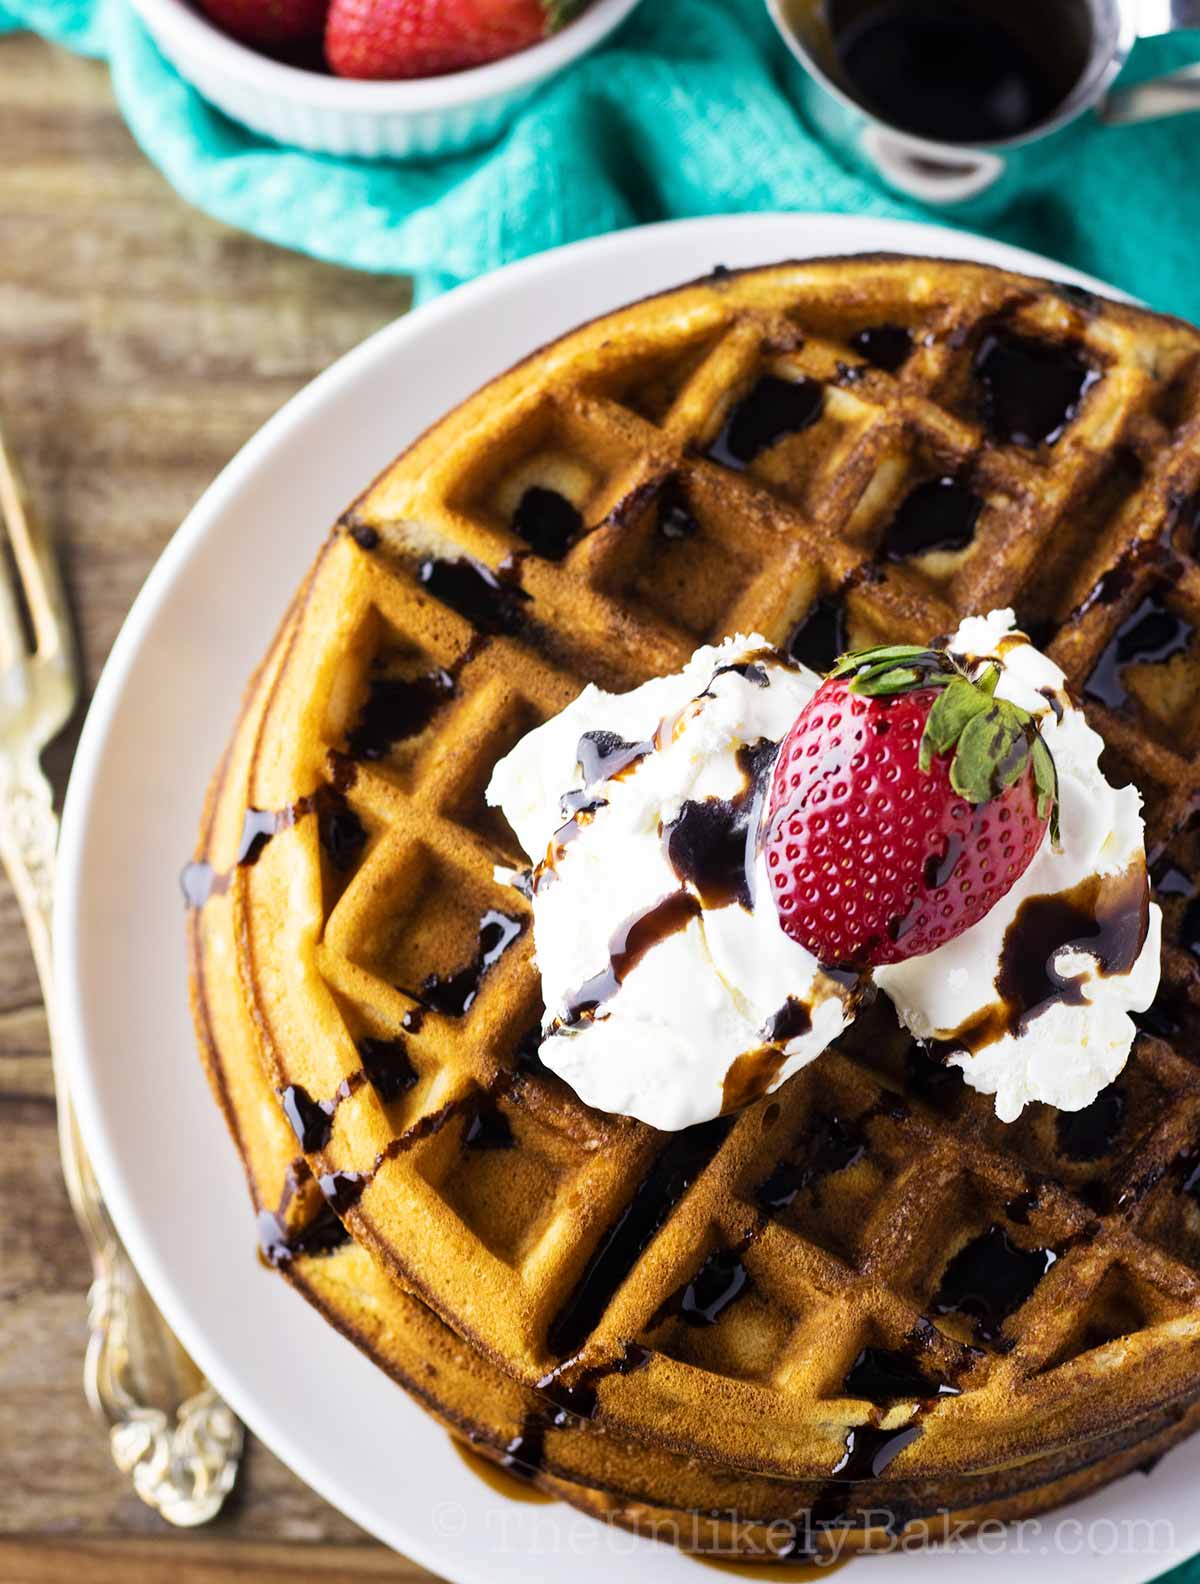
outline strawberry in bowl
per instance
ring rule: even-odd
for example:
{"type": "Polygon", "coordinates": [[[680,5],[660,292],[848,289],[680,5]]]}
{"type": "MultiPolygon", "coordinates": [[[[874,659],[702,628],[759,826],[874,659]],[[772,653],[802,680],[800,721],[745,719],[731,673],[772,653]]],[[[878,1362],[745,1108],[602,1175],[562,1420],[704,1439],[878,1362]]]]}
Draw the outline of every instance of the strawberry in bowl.
{"type": "Polygon", "coordinates": [[[605,41],[633,12],[641,0],[521,0],[427,0],[359,6],[345,13],[327,0],[132,0],[133,7],[163,56],[196,91],[227,116],[271,141],[330,156],[385,160],[427,160],[453,156],[497,140],[526,103],[549,81],[605,41]]]}
{"type": "Polygon", "coordinates": [[[551,37],[585,10],[588,0],[198,0],[208,20],[242,43],[271,55],[298,58],[308,46],[323,40],[323,62],[336,76],[366,80],[394,81],[433,77],[469,70],[515,55],[551,37]]]}
{"type": "Polygon", "coordinates": [[[329,67],[340,77],[389,80],[435,76],[475,67],[519,53],[558,31],[582,11],[587,0],[331,0],[326,28],[325,51],[329,67]]]}
{"type": "Polygon", "coordinates": [[[253,49],[272,55],[284,56],[297,55],[310,47],[319,45],[325,30],[328,0],[201,0],[201,7],[208,19],[230,36],[253,49]]]}

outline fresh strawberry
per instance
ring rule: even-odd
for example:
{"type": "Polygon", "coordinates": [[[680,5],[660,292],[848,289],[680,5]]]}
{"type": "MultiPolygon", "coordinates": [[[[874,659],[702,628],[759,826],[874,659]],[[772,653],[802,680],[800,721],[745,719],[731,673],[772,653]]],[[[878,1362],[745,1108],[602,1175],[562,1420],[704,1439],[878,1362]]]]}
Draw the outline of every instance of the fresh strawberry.
{"type": "Polygon", "coordinates": [[[324,29],[329,0],[197,0],[208,19],[236,39],[252,48],[271,53],[291,52],[319,40],[324,29]]]}
{"type": "Polygon", "coordinates": [[[782,928],[826,965],[864,969],[925,954],[960,934],[983,917],[1024,873],[1056,819],[1057,781],[1053,761],[1031,714],[993,696],[1000,674],[995,664],[969,672],[942,650],[893,645],[844,656],[799,716],[779,749],[764,825],[764,849],[782,928]]]}
{"type": "Polygon", "coordinates": [[[536,43],[575,18],[588,0],[332,0],[326,28],[325,50],[329,66],[339,76],[369,79],[397,79],[433,76],[471,68],[515,53],[536,43]]]}

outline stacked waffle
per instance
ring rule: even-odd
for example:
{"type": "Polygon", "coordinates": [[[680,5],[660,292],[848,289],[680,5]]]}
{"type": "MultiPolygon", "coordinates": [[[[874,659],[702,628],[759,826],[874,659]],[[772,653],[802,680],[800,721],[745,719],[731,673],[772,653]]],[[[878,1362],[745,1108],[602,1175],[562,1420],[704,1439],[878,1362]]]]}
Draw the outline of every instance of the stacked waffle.
{"type": "Polygon", "coordinates": [[[364,495],[326,543],[256,679],[210,796],[196,860],[185,873],[196,1020],[205,1061],[248,1170],[265,1255],[345,1333],[480,1452],[587,1510],[697,1550],[793,1555],[896,1531],[1041,1511],[1148,1461],[1200,1422],[1200,1074],[1189,1043],[1200,1013],[1199,647],[1191,635],[1200,615],[1200,334],[1177,322],[994,269],[922,260],[862,257],[719,275],[600,320],[535,355],[436,425],[364,495]],[[1031,1107],[1011,1126],[876,1006],[813,1065],[737,1114],[672,1136],[586,1108],[536,1060],[541,1003],[526,902],[493,871],[522,862],[512,831],[482,795],[498,759],[593,680],[616,691],[680,667],[699,643],[756,630],[820,669],[846,646],[933,638],[966,614],[1009,605],[1061,666],[1108,744],[1106,771],[1144,791],[1154,876],[1168,918],[1163,987],[1122,1077],[1081,1114],[1031,1107]]]}

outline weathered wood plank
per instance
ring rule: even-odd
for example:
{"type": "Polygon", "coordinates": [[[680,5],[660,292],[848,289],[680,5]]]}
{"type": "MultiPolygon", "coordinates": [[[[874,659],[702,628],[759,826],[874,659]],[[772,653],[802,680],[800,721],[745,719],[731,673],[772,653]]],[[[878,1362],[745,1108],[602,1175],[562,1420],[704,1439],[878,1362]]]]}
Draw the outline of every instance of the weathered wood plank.
{"type": "Polygon", "coordinates": [[[432,1575],[380,1547],[368,1545],[319,1548],[306,1546],[258,1545],[188,1537],[177,1540],[37,1541],[0,1541],[0,1576],[14,1584],[143,1584],[292,1584],[298,1576],[334,1584],[358,1584],[362,1581],[388,1580],[395,1584],[418,1584],[432,1575]]]}
{"type": "MultiPolygon", "coordinates": [[[[78,626],[87,693],[139,586],[170,534],[220,468],[273,411],[329,362],[408,307],[406,282],[358,276],[269,247],[200,216],[178,199],[136,148],[115,108],[105,69],[23,35],[0,38],[0,416],[60,550],[78,626]]],[[[420,1571],[372,1544],[257,1445],[250,1446],[238,1495],[216,1526],[201,1535],[176,1535],[138,1502],[116,1470],[79,1391],[89,1274],[58,1172],[45,1013],[13,897],[0,876],[0,1578],[19,1584],[138,1580],[140,1584],[207,1584],[241,1578],[417,1579],[420,1571]]],[[[61,795],[77,736],[78,720],[46,757],[61,795]]]]}

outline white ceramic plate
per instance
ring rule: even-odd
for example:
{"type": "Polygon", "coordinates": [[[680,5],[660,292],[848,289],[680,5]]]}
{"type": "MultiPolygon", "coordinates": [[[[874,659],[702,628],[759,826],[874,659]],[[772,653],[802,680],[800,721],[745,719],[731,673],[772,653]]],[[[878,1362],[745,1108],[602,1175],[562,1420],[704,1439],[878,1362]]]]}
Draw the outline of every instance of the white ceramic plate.
{"type": "MultiPolygon", "coordinates": [[[[519,1505],[495,1494],[462,1466],[443,1432],[277,1278],[258,1267],[242,1174],[195,1055],[187,1005],[179,869],[190,853],[206,782],[229,732],[242,687],[330,523],[362,486],[429,422],[522,355],[588,317],[712,268],[877,249],[959,256],[1091,283],[1045,260],[948,229],[846,217],[778,216],[702,220],[628,232],[538,257],[466,287],[378,333],[296,396],[238,455],[179,529],[137,599],[101,679],[79,749],[65,813],[57,903],[58,1027],[82,1124],[110,1210],[151,1292],[192,1355],[250,1427],[323,1496],[384,1541],[460,1584],[524,1584],[570,1567],[573,1584],[611,1584],[615,1562],[626,1584],[700,1580],[696,1564],[662,1546],[626,1536],[562,1508],[519,1505]]],[[[880,1566],[899,1581],[949,1566],[956,1580],[1000,1579],[1019,1557],[1031,1584],[1140,1584],[1200,1548],[1200,1437],[1168,1457],[1150,1479],[1138,1474],[1039,1528],[988,1536],[965,1552],[896,1556],[880,1566]]]]}

